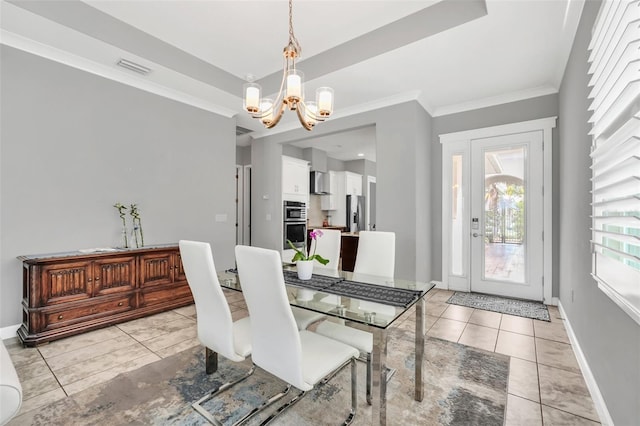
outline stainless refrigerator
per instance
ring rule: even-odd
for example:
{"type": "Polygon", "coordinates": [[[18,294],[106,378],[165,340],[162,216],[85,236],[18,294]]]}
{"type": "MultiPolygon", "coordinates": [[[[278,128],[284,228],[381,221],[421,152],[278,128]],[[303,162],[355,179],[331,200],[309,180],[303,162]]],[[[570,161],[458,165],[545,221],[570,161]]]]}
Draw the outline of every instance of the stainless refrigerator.
{"type": "Polygon", "coordinates": [[[365,230],[365,210],[364,196],[352,195],[346,195],[346,221],[348,232],[357,232],[365,230]]]}

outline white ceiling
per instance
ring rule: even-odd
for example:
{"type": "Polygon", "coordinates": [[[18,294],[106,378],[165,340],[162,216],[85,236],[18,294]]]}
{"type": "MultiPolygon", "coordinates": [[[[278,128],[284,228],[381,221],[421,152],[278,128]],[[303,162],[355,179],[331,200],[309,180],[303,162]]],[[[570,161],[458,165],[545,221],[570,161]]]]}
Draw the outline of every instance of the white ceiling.
{"type": "MultiPolygon", "coordinates": [[[[433,117],[557,92],[559,87],[578,23],[584,0],[519,0],[365,1],[293,0],[294,30],[303,50],[299,66],[306,74],[306,92],[311,95],[318,86],[332,86],[335,91],[336,118],[415,98],[433,117]]],[[[267,130],[242,112],[241,86],[248,74],[253,74],[267,89],[278,86],[283,62],[281,52],[288,39],[288,6],[286,1],[212,1],[108,0],[30,2],[2,0],[2,43],[28,51],[230,117],[237,116],[237,125],[254,130],[252,137],[259,137],[299,127],[291,112],[275,129],[267,130]],[[144,78],[114,65],[121,58],[132,60],[154,70],[144,78]]],[[[335,151],[329,155],[337,158],[365,151],[366,147],[349,147],[349,140],[361,140],[371,129],[357,129],[353,135],[311,137],[295,145],[335,151]]]]}

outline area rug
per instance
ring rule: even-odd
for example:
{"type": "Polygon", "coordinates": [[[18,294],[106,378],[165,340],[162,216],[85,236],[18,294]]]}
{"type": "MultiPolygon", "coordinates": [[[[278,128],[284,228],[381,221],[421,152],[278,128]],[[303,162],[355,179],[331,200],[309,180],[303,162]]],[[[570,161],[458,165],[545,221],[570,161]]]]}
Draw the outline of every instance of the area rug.
{"type": "Polygon", "coordinates": [[[447,303],[480,309],[545,321],[549,322],[550,318],[547,306],[539,302],[527,301],[477,293],[455,292],[447,301],[447,303]]]}
{"type": "MultiPolygon", "coordinates": [[[[412,324],[392,330],[389,346],[388,366],[398,369],[388,386],[387,423],[392,424],[415,425],[502,425],[504,421],[509,367],[509,357],[433,338],[427,338],[426,345],[424,400],[420,402],[413,401],[414,385],[414,358],[412,324]]],[[[218,373],[208,376],[204,373],[204,349],[196,347],[116,377],[111,380],[24,415],[17,419],[19,424],[50,425],[149,425],[197,425],[206,424],[203,418],[191,408],[191,403],[222,382],[239,377],[250,368],[250,359],[236,364],[220,357],[218,373]]],[[[272,423],[276,425],[323,425],[340,424],[347,415],[350,405],[350,371],[348,367],[329,382],[316,388],[272,423]]],[[[258,368],[252,377],[203,405],[225,424],[231,424],[251,408],[259,405],[268,397],[282,390],[286,385],[258,368]]],[[[365,401],[365,365],[358,361],[358,409],[354,425],[367,425],[372,423],[372,411],[365,401]]],[[[268,411],[248,421],[250,425],[258,424],[269,415],[268,411]]],[[[294,390],[276,405],[294,397],[294,390]]]]}

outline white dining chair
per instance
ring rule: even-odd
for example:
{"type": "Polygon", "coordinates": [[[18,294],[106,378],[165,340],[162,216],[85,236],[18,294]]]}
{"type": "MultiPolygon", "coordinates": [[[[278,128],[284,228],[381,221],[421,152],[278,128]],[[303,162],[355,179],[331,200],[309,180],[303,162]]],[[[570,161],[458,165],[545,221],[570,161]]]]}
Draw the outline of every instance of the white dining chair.
{"type": "MultiPolygon", "coordinates": [[[[252,359],[256,365],[282,380],[301,391],[296,397],[282,406],[262,424],[266,424],[297,402],[318,383],[331,377],[348,364],[351,364],[351,409],[344,424],[350,424],[355,416],[357,405],[357,370],[355,360],[359,353],[355,348],[337,341],[306,330],[298,330],[287,297],[280,255],[277,251],[257,247],[243,246],[236,246],[235,252],[239,277],[251,319],[252,351],[252,359]]],[[[326,407],[331,410],[336,407],[326,407]]]]}
{"type": "Polygon", "coordinates": [[[326,266],[316,261],[314,264],[314,269],[321,269],[338,270],[340,258],[341,240],[341,236],[342,234],[340,230],[330,229],[314,229],[314,231],[322,231],[322,236],[316,239],[315,252],[330,261],[326,266]]]}
{"type": "Polygon", "coordinates": [[[356,259],[353,272],[363,274],[385,277],[393,277],[395,268],[395,232],[371,231],[360,231],[356,259]]]}
{"type": "MultiPolygon", "coordinates": [[[[360,231],[359,240],[353,276],[353,280],[357,281],[359,276],[374,276],[382,280],[392,282],[395,265],[395,233],[378,231],[360,231]]],[[[372,371],[372,359],[371,354],[373,347],[373,335],[368,332],[350,327],[334,321],[325,320],[319,323],[316,329],[317,333],[353,346],[359,350],[366,365],[366,397],[367,403],[371,405],[372,371]]],[[[395,308],[374,302],[361,301],[359,307],[362,311],[373,312],[380,312],[387,315],[395,313],[395,308]]],[[[388,381],[392,374],[387,374],[388,381]]]]}
{"type": "MultiPolygon", "coordinates": [[[[217,355],[219,354],[232,361],[239,362],[244,361],[251,353],[251,329],[249,316],[233,322],[228,304],[219,282],[217,275],[210,245],[204,242],[181,240],[179,244],[180,253],[187,281],[192,293],[195,303],[197,319],[197,335],[200,342],[205,348],[205,355],[206,373],[211,374],[217,370],[217,355]]],[[[237,380],[228,382],[209,392],[191,406],[213,424],[220,425],[219,421],[209,412],[202,407],[203,403],[250,376],[256,370],[253,366],[248,372],[237,380]]]]}
{"type": "MultiPolygon", "coordinates": [[[[313,266],[316,271],[324,275],[332,275],[338,271],[340,257],[341,239],[341,231],[329,229],[320,229],[324,235],[316,239],[316,242],[311,244],[317,244],[315,248],[315,253],[319,254],[330,261],[327,265],[323,265],[315,260],[313,266]]],[[[307,329],[310,325],[326,318],[326,315],[296,307],[292,307],[292,311],[299,330],[307,329]]]]}

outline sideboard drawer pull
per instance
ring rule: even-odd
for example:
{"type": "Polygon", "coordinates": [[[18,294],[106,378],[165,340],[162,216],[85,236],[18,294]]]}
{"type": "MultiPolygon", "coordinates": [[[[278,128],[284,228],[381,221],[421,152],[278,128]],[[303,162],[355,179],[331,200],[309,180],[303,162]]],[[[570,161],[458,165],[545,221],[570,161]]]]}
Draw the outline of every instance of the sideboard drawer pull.
{"type": "Polygon", "coordinates": [[[123,306],[123,302],[119,302],[118,305],[119,306],[123,306]]]}
{"type": "Polygon", "coordinates": [[[58,320],[62,320],[63,319],[63,315],[59,315],[58,318],[58,320]]]}

